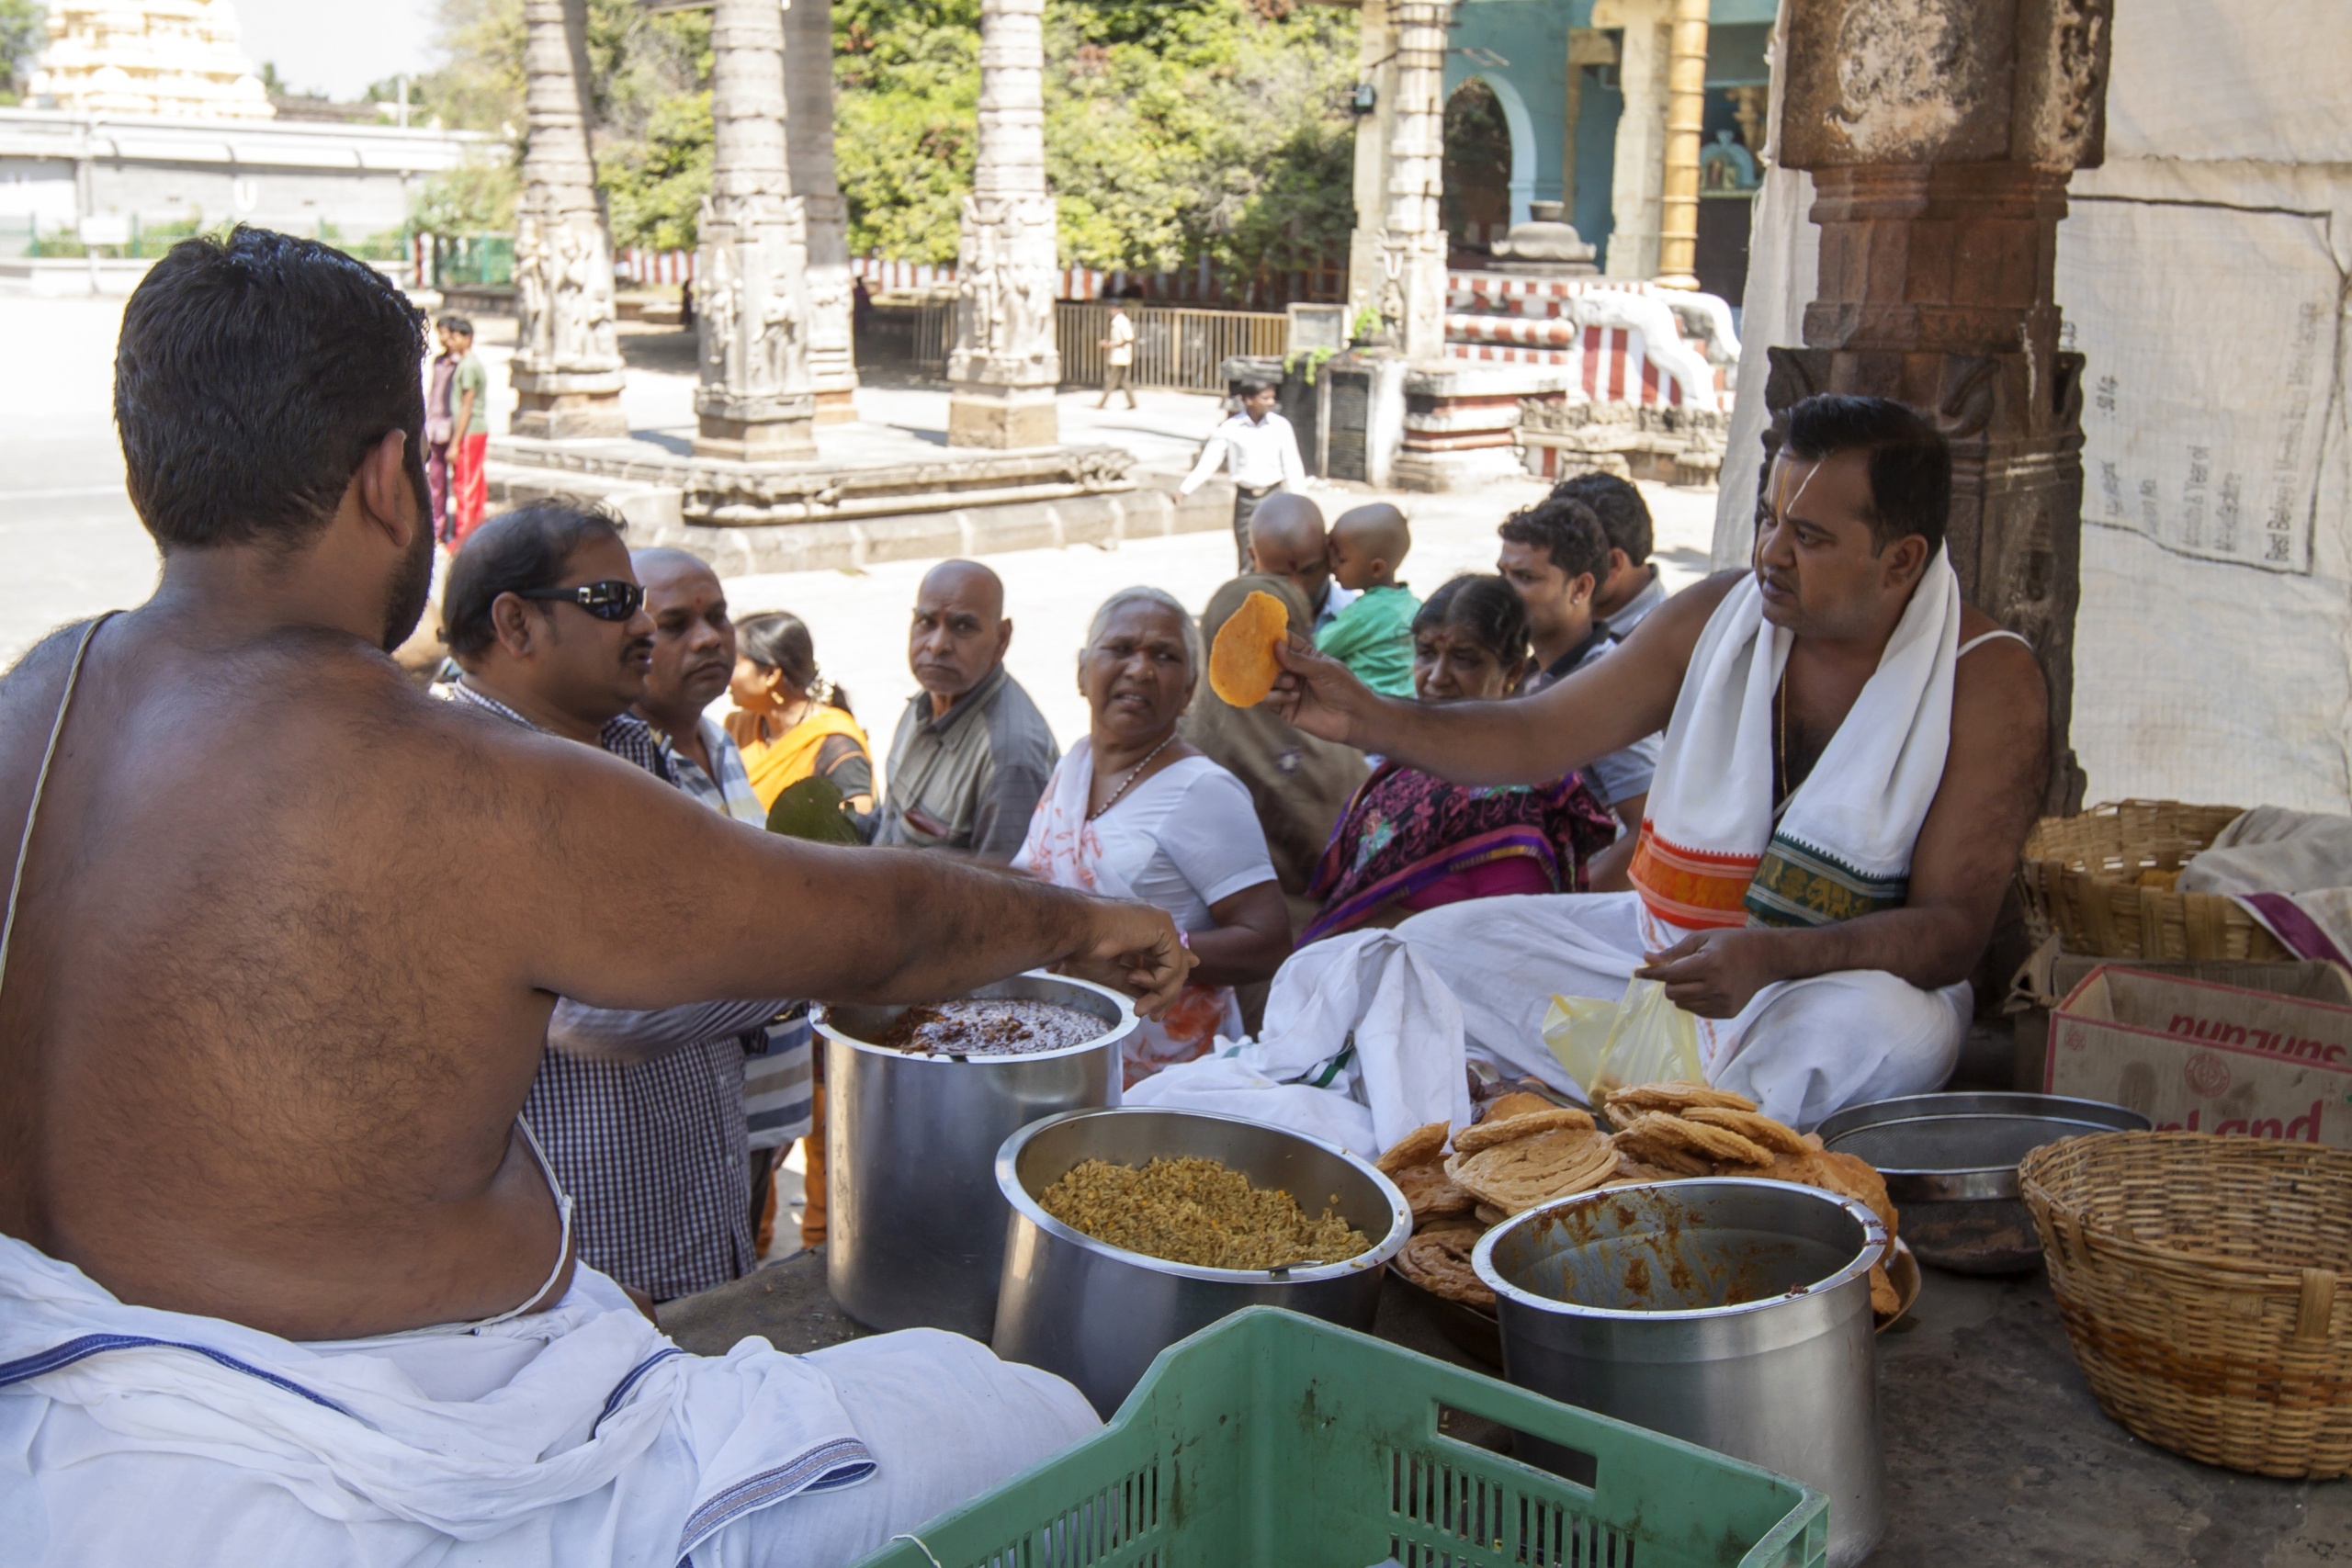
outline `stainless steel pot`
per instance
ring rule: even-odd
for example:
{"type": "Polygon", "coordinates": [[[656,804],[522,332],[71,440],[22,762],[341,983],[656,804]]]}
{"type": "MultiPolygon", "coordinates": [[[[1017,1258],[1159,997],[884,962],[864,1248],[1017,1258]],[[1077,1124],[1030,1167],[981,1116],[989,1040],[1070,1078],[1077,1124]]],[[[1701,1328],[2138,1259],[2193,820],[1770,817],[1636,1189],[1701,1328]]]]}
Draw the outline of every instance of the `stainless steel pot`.
{"type": "Polygon", "coordinates": [[[1160,1350],[1243,1306],[1277,1305],[1363,1331],[1372,1328],[1385,1266],[1411,1235],[1411,1216],[1404,1197],[1384,1175],[1349,1152],[1292,1132],[1224,1115],[1151,1108],[1074,1111],[1025,1127],[1006,1140],[996,1162],[997,1181],[1011,1210],[993,1345],[1001,1356],[1046,1369],[1073,1382],[1106,1418],[1114,1413],[1160,1350]],[[1138,1166],[1159,1156],[1214,1158],[1260,1187],[1287,1190],[1310,1214],[1328,1207],[1375,1242],[1370,1251],[1341,1263],[1270,1271],[1200,1268],[1146,1257],[1110,1247],[1061,1224],[1044,1212],[1036,1196],[1090,1157],[1138,1166]]]}
{"type": "MultiPolygon", "coordinates": [[[[1860,1562],[1884,1529],[1883,1465],[1877,1430],[1874,1342],[1867,1272],[1887,1243],[1885,1229],[1864,1205],[1814,1189],[1770,1181],[1706,1179],[1580,1194],[1526,1212],[1484,1235],[1473,1256],[1476,1272],[1497,1294],[1506,1379],[1522,1387],[1748,1461],[1815,1487],[1830,1497],[1828,1562],[1836,1568],[1860,1562]]],[[[1563,1452],[1521,1455],[1573,1476],[1577,1465],[1563,1452]]]]}
{"type": "Polygon", "coordinates": [[[1860,1157],[1878,1168],[1900,1213],[1900,1234],[1922,1261],[1958,1272],[1978,1274],[2020,1273],[2039,1268],[2041,1253],[2035,1224],[2019,1197],[2017,1165],[2032,1149],[2072,1136],[2115,1130],[2148,1130],[2152,1120],[2123,1106],[2036,1093],[1930,1093],[1856,1105],[1829,1117],[1816,1129],[1826,1147],[1860,1157]]]}
{"type": "Polygon", "coordinates": [[[1127,999],[1104,987],[1064,976],[1032,972],[977,988],[974,998],[1042,999],[1077,1008],[1102,1019],[1105,1033],[1088,1043],[1054,1052],[1006,1056],[932,1057],[871,1044],[905,1009],[881,1006],[817,1007],[811,1023],[825,1042],[828,1287],[838,1304],[854,1319],[876,1329],[935,1326],[986,1340],[991,1334],[1008,1215],[994,1176],[997,1152],[1008,1135],[1042,1116],[1119,1103],[1123,1043],[1137,1026],[1127,999]]]}

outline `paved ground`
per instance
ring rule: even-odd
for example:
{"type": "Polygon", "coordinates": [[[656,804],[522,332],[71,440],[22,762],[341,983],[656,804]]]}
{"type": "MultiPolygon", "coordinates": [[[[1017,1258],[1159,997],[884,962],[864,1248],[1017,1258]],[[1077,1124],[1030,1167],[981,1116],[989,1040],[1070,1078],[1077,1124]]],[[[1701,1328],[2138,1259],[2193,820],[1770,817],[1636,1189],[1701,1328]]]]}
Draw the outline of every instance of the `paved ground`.
{"type": "MultiPolygon", "coordinates": [[[[2042,1276],[1985,1280],[1928,1269],[1914,1314],[1880,1338],[1880,1411],[1893,1519],[1870,1564],[1878,1568],[2301,1568],[2352,1562],[2352,1485],[2278,1482],[2195,1464],[2136,1440],[2099,1412],[2073,1360],[2042,1276]]],[[[661,1320],[678,1341],[699,1354],[722,1354],[743,1335],[758,1335],[796,1354],[865,1334],[826,1295],[821,1254],[805,1254],[714,1292],[664,1306],[661,1320]]],[[[1385,1339],[1476,1371],[1494,1371],[1451,1344],[1420,1293],[1388,1280],[1374,1330],[1385,1339]]],[[[1455,1434],[1494,1448],[1510,1439],[1492,1429],[1455,1434]]]]}
{"type": "MultiPolygon", "coordinates": [[[[121,302],[97,299],[38,300],[0,297],[0,335],[20,372],[0,382],[0,565],[14,591],[0,605],[0,660],[9,660],[59,622],[141,600],[153,584],[155,557],[123,493],[121,459],[110,422],[111,357],[121,302]]],[[[1112,591],[1138,582],[1159,584],[1196,607],[1232,572],[1230,539],[1218,534],[1134,541],[1114,551],[1084,547],[991,557],[1005,580],[1016,629],[1010,662],[1066,745],[1084,730],[1086,715],[1075,689],[1074,656],[1093,610],[1112,591]]],[[[880,746],[913,687],[904,663],[904,629],[915,586],[931,561],[880,564],[863,573],[824,572],[738,578],[729,587],[738,612],[789,607],[810,622],[821,664],[850,694],[880,746]]],[[[1492,570],[1495,523],[1543,492],[1532,479],[1460,495],[1399,497],[1416,522],[1407,579],[1425,591],[1460,570],[1492,570]]],[[[1218,415],[1215,400],[1199,394],[1143,392],[1139,411],[1094,411],[1092,394],[1065,394],[1059,405],[1065,440],[1120,444],[1155,469],[1182,471],[1218,415]]],[[[693,355],[688,333],[634,331],[623,339],[633,370],[624,403],[634,428],[648,439],[682,447],[692,436],[693,355]]],[[[823,444],[877,454],[933,449],[944,443],[946,395],[936,387],[900,384],[864,387],[857,395],[867,426],[821,432],[823,444]]],[[[1659,559],[1677,586],[1704,570],[1713,522],[1713,492],[1645,487],[1659,522],[1659,559]]],[[[486,317],[481,324],[493,387],[503,387],[513,322],[486,317]]],[[[1358,486],[1317,491],[1329,514],[1371,496],[1358,486]]],[[[493,426],[503,431],[511,399],[493,397],[493,426]]]]}

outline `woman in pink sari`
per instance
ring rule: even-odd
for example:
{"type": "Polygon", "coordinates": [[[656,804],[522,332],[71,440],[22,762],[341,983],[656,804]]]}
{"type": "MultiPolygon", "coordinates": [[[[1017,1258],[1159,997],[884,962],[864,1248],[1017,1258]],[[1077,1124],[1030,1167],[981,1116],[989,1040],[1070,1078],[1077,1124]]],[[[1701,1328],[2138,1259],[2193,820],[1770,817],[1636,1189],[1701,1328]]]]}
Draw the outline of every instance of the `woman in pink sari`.
{"type": "Polygon", "coordinates": [[[1179,602],[1158,589],[1132,588],[1114,595],[1099,610],[1079,661],[1079,683],[1091,707],[1090,733],[1061,757],[1012,866],[1060,886],[1150,903],[1170,913],[1200,962],[1190,983],[1163,1020],[1144,1022],[1127,1043],[1125,1078],[1129,1086],[1171,1064],[1206,1055],[1218,1032],[1238,1039],[1243,1031],[1233,987],[1271,977],[1290,951],[1290,920],[1250,795],[1238,779],[1182,740],[1177,732],[1204,664],[1196,626],[1179,602]]]}

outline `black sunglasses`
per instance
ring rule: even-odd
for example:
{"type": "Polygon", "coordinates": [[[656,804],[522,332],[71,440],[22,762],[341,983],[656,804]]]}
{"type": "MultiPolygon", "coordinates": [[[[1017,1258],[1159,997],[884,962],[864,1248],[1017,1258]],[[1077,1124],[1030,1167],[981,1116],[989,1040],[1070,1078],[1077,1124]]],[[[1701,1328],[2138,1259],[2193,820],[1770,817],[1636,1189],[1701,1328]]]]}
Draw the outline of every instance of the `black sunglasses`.
{"type": "Polygon", "coordinates": [[[624,622],[631,618],[642,604],[646,594],[640,584],[618,580],[608,580],[577,586],[513,591],[516,597],[531,601],[572,603],[595,618],[610,622],[624,622]]]}

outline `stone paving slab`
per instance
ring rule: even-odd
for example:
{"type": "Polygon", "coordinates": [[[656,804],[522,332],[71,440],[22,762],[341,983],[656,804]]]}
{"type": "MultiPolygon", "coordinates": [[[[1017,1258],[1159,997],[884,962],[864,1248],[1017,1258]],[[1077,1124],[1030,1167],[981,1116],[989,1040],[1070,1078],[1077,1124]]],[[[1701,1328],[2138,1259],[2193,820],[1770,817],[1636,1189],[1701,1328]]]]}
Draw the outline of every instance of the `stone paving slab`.
{"type": "MultiPolygon", "coordinates": [[[[1890,1531],[1870,1561],[1873,1568],[1974,1568],[1986,1564],[2075,1568],[2290,1568],[2352,1562],[2352,1483],[2287,1483],[2202,1466],[2137,1440],[2099,1412],[2074,1362],[2043,1277],[1977,1280],[1929,1269],[1913,1318],[1880,1338],[1880,1402],[1892,1517],[1890,1531]]],[[[786,1351],[803,1352],[865,1334],[831,1303],[820,1252],[798,1254],[733,1284],[662,1308],[662,1325],[679,1343],[700,1354],[721,1354],[745,1334],[760,1334],[786,1351]]],[[[1375,1327],[1382,1337],[1461,1366],[1494,1372],[1453,1346],[1424,1298],[1390,1280],[1375,1327]]],[[[1463,1429],[1464,1438],[1499,1448],[1508,1435],[1463,1429]]]]}

